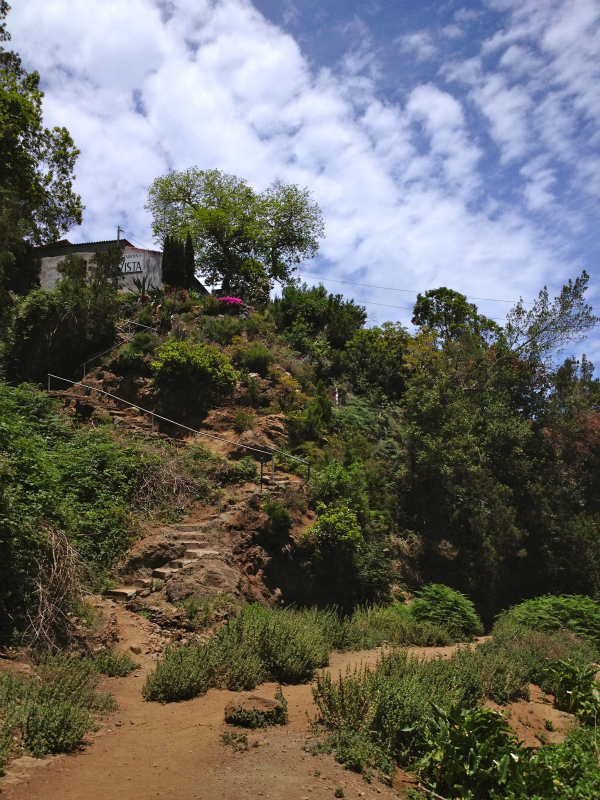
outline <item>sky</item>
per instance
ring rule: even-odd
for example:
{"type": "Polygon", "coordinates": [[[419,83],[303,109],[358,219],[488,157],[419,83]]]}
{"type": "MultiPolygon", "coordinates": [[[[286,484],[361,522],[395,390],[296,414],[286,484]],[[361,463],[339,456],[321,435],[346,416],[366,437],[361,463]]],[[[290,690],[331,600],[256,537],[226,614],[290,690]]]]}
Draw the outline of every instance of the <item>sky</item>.
{"type": "MultiPolygon", "coordinates": [[[[553,293],[584,269],[590,274],[589,302],[600,311],[600,224],[600,0],[239,0],[15,0],[6,23],[26,67],[42,74],[45,125],[67,127],[80,150],[75,185],[86,207],[83,225],[66,236],[73,242],[112,239],[119,224],[136,244],[152,245],[151,219],[145,208],[148,185],[158,176],[192,166],[235,174],[262,191],[276,179],[308,187],[323,211],[326,235],[317,258],[300,266],[299,273],[308,284],[319,283],[365,304],[371,325],[390,320],[409,325],[416,293],[444,285],[464,293],[500,325],[515,300],[533,301],[544,284],[553,293]]],[[[576,355],[585,352],[600,366],[600,325],[584,345],[570,348],[576,355]]]]}

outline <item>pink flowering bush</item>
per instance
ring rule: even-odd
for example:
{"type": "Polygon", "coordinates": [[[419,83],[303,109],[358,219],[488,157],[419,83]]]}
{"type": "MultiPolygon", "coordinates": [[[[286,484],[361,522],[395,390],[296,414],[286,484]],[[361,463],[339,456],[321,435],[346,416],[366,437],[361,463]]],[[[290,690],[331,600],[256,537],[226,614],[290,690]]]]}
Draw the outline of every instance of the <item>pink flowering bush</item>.
{"type": "Polygon", "coordinates": [[[230,297],[227,296],[218,298],[218,300],[221,305],[221,307],[231,313],[237,313],[241,308],[243,304],[242,300],[240,298],[230,297]]]}

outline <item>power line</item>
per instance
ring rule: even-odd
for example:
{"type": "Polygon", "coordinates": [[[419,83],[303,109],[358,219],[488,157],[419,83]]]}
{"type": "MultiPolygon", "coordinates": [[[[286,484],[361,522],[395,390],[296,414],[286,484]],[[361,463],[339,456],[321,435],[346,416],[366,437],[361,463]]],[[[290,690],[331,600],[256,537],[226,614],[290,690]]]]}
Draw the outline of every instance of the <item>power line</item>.
{"type": "MultiPolygon", "coordinates": [[[[339,279],[326,278],[319,276],[298,273],[299,277],[311,278],[324,281],[330,281],[357,286],[365,288],[378,289],[390,291],[418,294],[419,290],[410,290],[391,287],[362,284],[339,279]]],[[[490,301],[516,304],[518,301],[491,298],[484,298],[472,296],[466,296],[467,298],[482,301],[490,301]]]]}

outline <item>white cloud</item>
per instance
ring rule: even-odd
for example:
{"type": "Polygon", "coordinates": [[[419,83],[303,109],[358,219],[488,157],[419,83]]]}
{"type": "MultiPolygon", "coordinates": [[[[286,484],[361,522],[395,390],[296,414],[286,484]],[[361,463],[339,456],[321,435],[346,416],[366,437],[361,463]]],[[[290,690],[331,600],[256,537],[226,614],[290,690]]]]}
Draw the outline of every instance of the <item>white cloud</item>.
{"type": "MultiPolygon", "coordinates": [[[[169,13],[151,0],[52,0],[30,0],[15,7],[8,18],[14,45],[30,68],[38,68],[44,77],[46,123],[67,126],[81,150],[77,186],[87,207],[84,228],[71,234],[73,241],[113,237],[117,224],[145,239],[150,238],[150,222],[144,208],[148,183],[171,168],[218,168],[244,177],[261,189],[277,178],[309,186],[323,209],[327,228],[320,261],[306,269],[369,283],[421,290],[444,284],[478,297],[531,297],[544,282],[560,283],[577,266],[567,249],[568,241],[530,221],[524,209],[508,206],[487,187],[481,136],[470,117],[473,104],[486,116],[505,163],[520,159],[525,203],[535,212],[556,204],[554,167],[534,151],[543,133],[546,148],[567,158],[572,135],[561,89],[544,104],[522,80],[519,66],[525,58],[542,58],[554,77],[563,69],[573,102],[583,117],[591,100],[576,75],[560,67],[563,47],[575,47],[560,22],[540,28],[535,14],[524,16],[512,8],[515,24],[480,57],[445,71],[469,86],[470,98],[429,81],[405,89],[406,106],[387,101],[378,94],[376,49],[366,36],[335,70],[312,71],[294,39],[264,19],[247,0],[178,0],[169,13]],[[527,30],[537,35],[537,49],[524,42],[527,30]],[[501,59],[494,72],[486,63],[502,49],[501,59]]],[[[432,58],[439,50],[427,31],[402,38],[399,46],[418,60],[432,58]]],[[[409,306],[406,296],[356,289],[356,297],[409,306]]],[[[592,175],[597,165],[589,151],[578,167],[580,174],[592,175]]],[[[381,310],[375,318],[399,317],[408,321],[410,313],[381,310]]],[[[480,303],[486,314],[499,317],[498,305],[480,303]]],[[[466,12],[455,18],[466,23],[473,17],[466,12]]]]}
{"type": "Polygon", "coordinates": [[[433,42],[431,34],[427,31],[420,31],[415,33],[405,35],[396,39],[401,51],[415,56],[418,61],[428,60],[437,54],[437,48],[433,42]]]}

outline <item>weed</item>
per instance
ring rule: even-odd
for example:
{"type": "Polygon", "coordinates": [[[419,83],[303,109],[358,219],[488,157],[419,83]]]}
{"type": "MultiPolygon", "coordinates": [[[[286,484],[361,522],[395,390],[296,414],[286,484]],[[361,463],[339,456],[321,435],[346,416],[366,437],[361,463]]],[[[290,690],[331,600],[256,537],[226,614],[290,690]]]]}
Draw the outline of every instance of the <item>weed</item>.
{"type": "Polygon", "coordinates": [[[339,786],[335,788],[334,793],[334,797],[339,798],[344,798],[345,794],[343,788],[339,786]]]}
{"type": "MultiPolygon", "coordinates": [[[[221,737],[223,745],[231,746],[234,752],[243,752],[248,751],[249,747],[247,734],[242,734],[234,732],[224,732],[221,737]]],[[[253,743],[253,746],[257,746],[258,743],[253,743]]]]}
{"type": "Polygon", "coordinates": [[[544,719],[544,728],[548,731],[553,732],[551,731],[555,731],[555,727],[553,723],[550,719],[544,719]]]}

